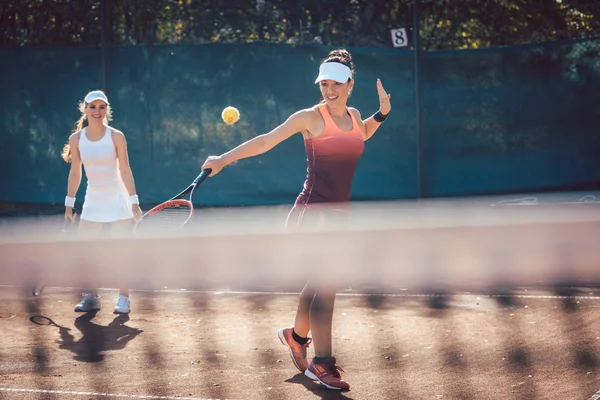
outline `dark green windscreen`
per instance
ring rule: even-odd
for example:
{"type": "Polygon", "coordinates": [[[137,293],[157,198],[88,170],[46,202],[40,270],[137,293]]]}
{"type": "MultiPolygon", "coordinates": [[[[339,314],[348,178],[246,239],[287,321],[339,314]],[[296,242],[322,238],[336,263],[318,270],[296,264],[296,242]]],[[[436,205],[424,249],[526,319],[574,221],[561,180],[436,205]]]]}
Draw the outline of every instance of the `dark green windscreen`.
{"type": "MultiPolygon", "coordinates": [[[[374,137],[366,143],[365,153],[359,164],[352,192],[353,200],[383,200],[418,197],[420,180],[424,197],[567,189],[597,186],[600,181],[600,49],[600,39],[485,50],[424,52],[420,61],[421,95],[421,158],[419,154],[412,53],[407,50],[351,48],[357,71],[355,87],[349,105],[359,109],[365,119],[379,108],[375,82],[379,77],[392,97],[393,112],[374,137]]],[[[138,192],[144,204],[161,202],[189,184],[207,155],[219,154],[257,135],[270,131],[297,110],[317,104],[321,95],[314,82],[319,63],[331,49],[323,46],[297,47],[279,44],[247,44],[176,45],[113,47],[106,50],[106,89],[114,111],[111,125],[125,133],[138,192]],[[220,120],[221,109],[229,105],[239,108],[242,119],[231,127],[220,120]]],[[[0,49],[1,122],[0,127],[2,157],[0,165],[4,173],[1,202],[63,204],[69,166],[60,159],[60,152],[79,116],[77,104],[88,91],[102,87],[103,67],[100,48],[62,48],[0,49]]],[[[197,200],[197,205],[245,205],[292,204],[301,189],[307,169],[302,137],[298,134],[265,155],[237,162],[206,183],[197,200]]],[[[84,178],[77,198],[82,201],[85,187],[84,178]]]]}

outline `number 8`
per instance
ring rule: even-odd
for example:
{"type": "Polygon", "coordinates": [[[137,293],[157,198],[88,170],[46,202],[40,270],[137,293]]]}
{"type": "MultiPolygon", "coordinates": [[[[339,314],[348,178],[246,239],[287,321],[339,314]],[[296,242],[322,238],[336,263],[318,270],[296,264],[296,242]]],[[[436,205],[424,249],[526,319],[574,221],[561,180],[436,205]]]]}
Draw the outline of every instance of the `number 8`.
{"type": "Polygon", "coordinates": [[[395,38],[394,41],[396,45],[403,45],[405,42],[405,38],[403,34],[403,31],[399,30],[394,33],[395,38]]]}

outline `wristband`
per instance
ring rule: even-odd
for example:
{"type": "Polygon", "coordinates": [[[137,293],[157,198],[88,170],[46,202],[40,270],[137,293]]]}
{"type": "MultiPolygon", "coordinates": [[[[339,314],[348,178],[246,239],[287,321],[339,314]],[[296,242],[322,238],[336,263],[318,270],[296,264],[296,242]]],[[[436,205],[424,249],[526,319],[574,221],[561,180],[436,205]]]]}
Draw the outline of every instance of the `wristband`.
{"type": "Polygon", "coordinates": [[[138,195],[131,195],[129,198],[132,205],[139,205],[139,199],[138,195]]]}
{"type": "Polygon", "coordinates": [[[385,121],[387,118],[389,114],[384,115],[379,111],[378,111],[373,115],[373,119],[377,122],[381,123],[385,121]]]}
{"type": "Polygon", "coordinates": [[[73,207],[75,204],[76,199],[77,198],[73,197],[66,196],[65,199],[65,206],[68,207],[73,207]]]}

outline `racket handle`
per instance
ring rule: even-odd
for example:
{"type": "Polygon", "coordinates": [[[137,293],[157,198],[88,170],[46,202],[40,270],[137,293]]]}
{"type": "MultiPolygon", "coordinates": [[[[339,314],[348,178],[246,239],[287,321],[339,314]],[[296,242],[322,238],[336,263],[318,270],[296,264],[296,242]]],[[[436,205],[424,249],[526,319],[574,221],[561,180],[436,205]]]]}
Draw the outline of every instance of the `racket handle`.
{"type": "MultiPolygon", "coordinates": [[[[72,222],[69,218],[68,220],[65,220],[62,227],[61,232],[66,233],[69,231],[69,226],[75,222],[73,220],[72,222]]],[[[77,217],[77,211],[74,207],[72,210],[72,213],[75,218],[77,217]]]]}
{"type": "Polygon", "coordinates": [[[193,183],[196,186],[203,182],[210,174],[212,171],[211,167],[206,169],[204,169],[196,178],[193,183]]]}

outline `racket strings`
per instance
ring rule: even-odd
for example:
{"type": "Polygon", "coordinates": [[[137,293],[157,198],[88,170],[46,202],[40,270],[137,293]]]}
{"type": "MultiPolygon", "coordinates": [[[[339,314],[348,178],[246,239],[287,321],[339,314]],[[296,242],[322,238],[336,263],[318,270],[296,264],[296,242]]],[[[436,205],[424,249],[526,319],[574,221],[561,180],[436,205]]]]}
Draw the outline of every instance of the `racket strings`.
{"type": "Polygon", "coordinates": [[[155,212],[148,215],[143,218],[138,225],[136,231],[141,230],[145,231],[165,232],[174,231],[182,228],[192,215],[193,211],[192,207],[188,204],[179,203],[177,204],[169,205],[160,209],[155,212]]]}

